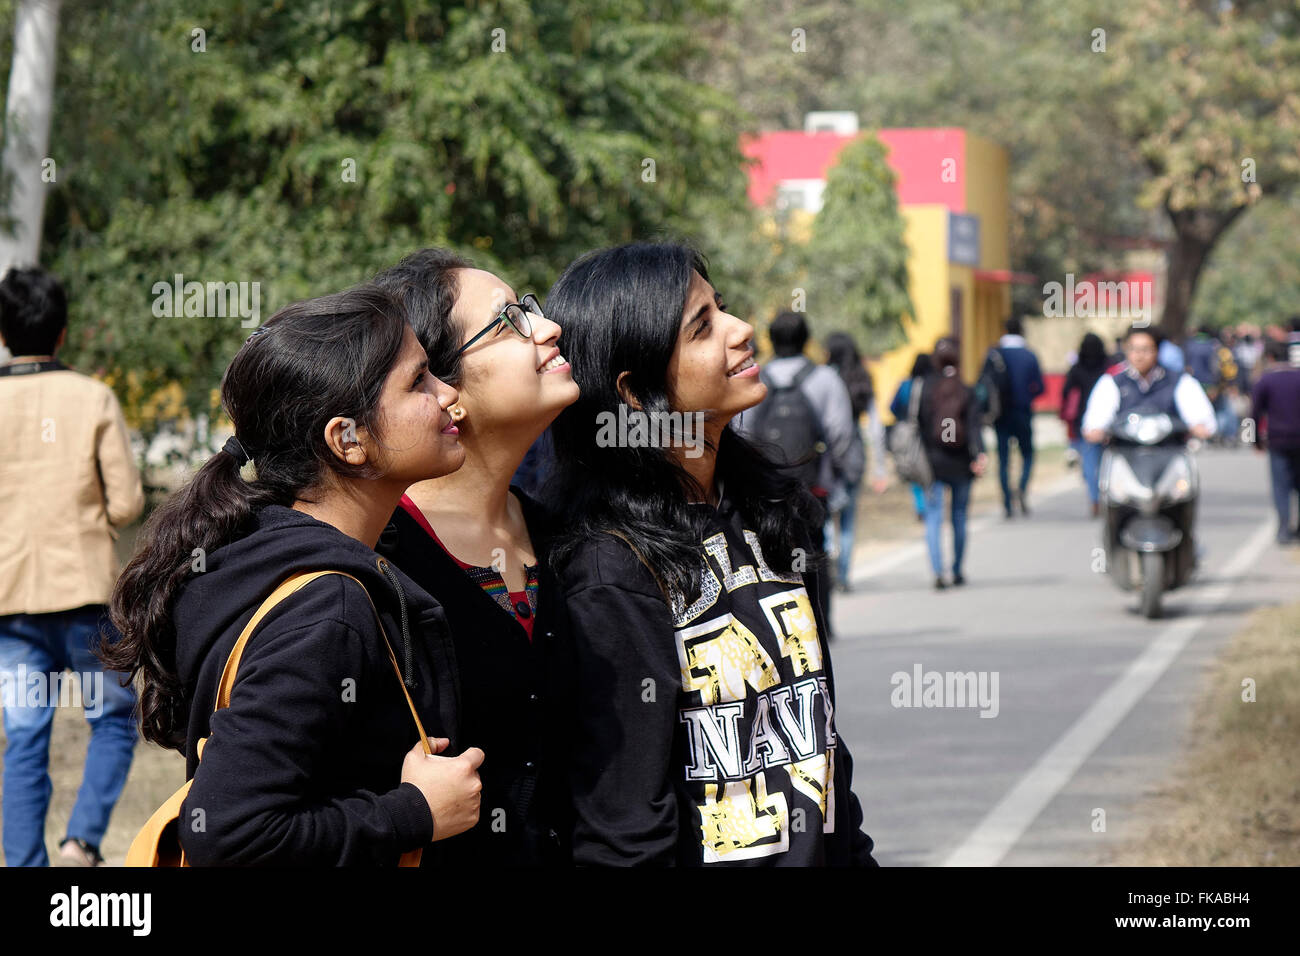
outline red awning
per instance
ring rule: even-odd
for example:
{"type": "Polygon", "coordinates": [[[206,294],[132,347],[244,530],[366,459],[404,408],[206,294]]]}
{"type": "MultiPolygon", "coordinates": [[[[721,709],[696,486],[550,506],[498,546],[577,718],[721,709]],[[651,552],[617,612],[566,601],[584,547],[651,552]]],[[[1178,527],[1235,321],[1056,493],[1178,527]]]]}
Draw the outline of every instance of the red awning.
{"type": "Polygon", "coordinates": [[[1037,278],[1032,274],[1007,270],[976,269],[973,274],[976,280],[1008,284],[1037,285],[1037,278]]]}

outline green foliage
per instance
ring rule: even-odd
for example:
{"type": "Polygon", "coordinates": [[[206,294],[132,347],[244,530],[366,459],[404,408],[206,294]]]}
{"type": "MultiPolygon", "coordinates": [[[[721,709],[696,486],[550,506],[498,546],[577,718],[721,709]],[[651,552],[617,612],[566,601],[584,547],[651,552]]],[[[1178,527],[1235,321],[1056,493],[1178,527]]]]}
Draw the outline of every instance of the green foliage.
{"type": "Polygon", "coordinates": [[[828,172],[822,207],[813,222],[812,238],[802,251],[807,273],[807,312],[819,339],[836,329],[852,334],[864,352],[879,352],[902,341],[902,317],[912,311],[908,290],[907,250],[903,240],[904,224],[898,208],[894,174],[886,162],[887,150],[877,137],[866,133],[843,148],[834,167],[828,172]]]}
{"type": "Polygon", "coordinates": [[[1300,312],[1300,259],[1295,250],[1295,237],[1300,234],[1300,197],[1293,196],[1287,203],[1277,199],[1264,200],[1249,216],[1242,217],[1224,234],[1214,258],[1204,271],[1197,294],[1197,324],[1209,324],[1216,327],[1244,322],[1263,325],[1271,323],[1283,324],[1300,312]]]}
{"type": "Polygon", "coordinates": [[[1241,0],[1229,5],[1190,0],[1145,0],[1129,7],[1101,85],[1118,127],[1135,145],[1150,173],[1139,198],[1144,204],[1176,212],[1187,209],[1226,211],[1295,187],[1300,177],[1300,11],[1292,4],[1241,0]],[[1249,177],[1242,165],[1245,159],[1252,161],[1249,177]]]}
{"type": "MultiPolygon", "coordinates": [[[[450,245],[522,291],[544,291],[568,261],[591,248],[660,234],[712,240],[753,225],[744,194],[734,101],[686,77],[705,51],[706,26],[732,9],[720,0],[603,1],[576,8],[559,0],[476,2],[351,0],[132,2],[65,5],[52,148],[61,171],[48,208],[43,261],[67,280],[74,310],[68,358],[110,378],[131,415],[150,428],[152,402],[170,381],[183,384],[182,405],[192,412],[211,410],[221,371],[248,333],[237,318],[155,318],[151,288],[180,272],[187,280],[259,282],[262,319],[291,300],[343,288],[425,245],[450,245]]],[[[741,264],[726,252],[716,256],[719,285],[739,285],[741,264]]]]}
{"type": "MultiPolygon", "coordinates": [[[[964,126],[1006,147],[1010,158],[1012,268],[1046,278],[1122,266],[1128,239],[1190,238],[1202,254],[1246,204],[1294,189],[1300,169],[1300,11],[1291,0],[1077,0],[1030,4],[1020,0],[855,0],[839,3],[754,0],[746,17],[721,36],[706,74],[769,126],[797,129],[808,109],[854,109],[865,126],[964,126]],[[790,29],[807,29],[807,54],[791,52],[790,29]],[[1243,159],[1254,159],[1256,183],[1243,182],[1243,159]]],[[[1193,287],[1200,263],[1170,262],[1193,287]]]]}

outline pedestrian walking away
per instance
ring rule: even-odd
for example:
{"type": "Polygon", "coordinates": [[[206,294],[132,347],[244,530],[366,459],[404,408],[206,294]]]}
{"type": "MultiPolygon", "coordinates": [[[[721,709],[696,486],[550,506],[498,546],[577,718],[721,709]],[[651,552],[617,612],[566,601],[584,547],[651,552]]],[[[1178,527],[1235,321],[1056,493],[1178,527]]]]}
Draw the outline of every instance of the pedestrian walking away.
{"type": "Polygon", "coordinates": [[[993,424],[997,438],[999,476],[1005,517],[1013,517],[1013,503],[1023,516],[1028,514],[1027,492],[1031,477],[1034,457],[1032,426],[1032,403],[1045,389],[1037,356],[1026,347],[1021,320],[1013,317],[1005,321],[1006,332],[986,358],[981,378],[987,376],[996,381],[1000,396],[1000,414],[993,424]],[[1010,474],[1010,449],[1013,441],[1021,457],[1021,470],[1018,481],[1013,485],[1010,474]]]}
{"type": "MultiPolygon", "coordinates": [[[[784,464],[817,501],[822,515],[812,517],[808,532],[816,561],[824,563],[826,551],[825,525],[832,494],[858,484],[862,479],[865,463],[860,434],[856,426],[848,387],[832,367],[815,364],[803,354],[810,336],[805,316],[787,311],[775,317],[768,331],[775,357],[762,367],[760,377],[769,394],[757,407],[738,416],[734,427],[739,433],[765,445],[770,455],[784,464]]],[[[817,599],[825,615],[830,621],[832,568],[817,576],[817,599]]],[[[834,638],[827,623],[826,639],[834,638]]]]}
{"type": "Polygon", "coordinates": [[[937,343],[933,354],[934,370],[923,382],[919,412],[919,422],[933,476],[926,498],[926,541],[936,588],[942,590],[947,587],[944,572],[941,535],[945,489],[951,494],[950,515],[954,546],[951,584],[960,586],[965,583],[963,564],[967,541],[967,514],[973,477],[983,474],[987,463],[981,432],[981,412],[973,391],[960,380],[959,350],[954,340],[945,337],[937,343]]]}
{"type": "Polygon", "coordinates": [[[3,765],[3,847],[7,866],[48,866],[45,827],[53,789],[48,769],[55,706],[80,700],[91,732],[80,788],[58,852],[63,861],[92,866],[102,862],[101,844],[129,773],[137,737],[134,719],[135,693],[94,656],[101,642],[113,643],[118,637],[105,612],[118,569],[114,543],[120,530],[140,516],[145,500],[122,412],[109,386],[64,366],[56,357],[67,335],[67,298],[57,279],[39,269],[11,269],[0,283],[0,335],[13,358],[0,368],[0,403],[8,426],[6,463],[0,471],[0,654],[0,703],[6,740],[3,765]],[[64,692],[69,673],[77,674],[77,694],[64,692]]]}
{"type": "Polygon", "coordinates": [[[1268,455],[1274,507],[1277,514],[1277,541],[1281,544],[1293,544],[1300,540],[1300,508],[1293,506],[1293,498],[1300,493],[1300,355],[1294,364],[1289,359],[1297,350],[1288,348],[1287,343],[1270,342],[1268,353],[1271,365],[1261,376],[1252,394],[1252,417],[1256,424],[1256,449],[1268,455]]]}
{"type": "MultiPolygon", "coordinates": [[[[907,418],[913,384],[925,378],[933,367],[930,353],[920,353],[915,358],[908,378],[900,383],[890,404],[889,409],[895,421],[901,421],[907,418]]],[[[918,521],[925,521],[925,488],[917,482],[908,482],[912,497],[913,510],[918,521]]]]}
{"type": "Polygon", "coordinates": [[[1102,449],[1101,443],[1088,441],[1081,433],[1083,415],[1093,388],[1098,380],[1105,374],[1108,362],[1104,344],[1100,337],[1091,332],[1086,334],[1081,342],[1076,363],[1068,371],[1063,388],[1060,416],[1066,425],[1070,447],[1077,452],[1093,518],[1099,515],[1099,471],[1102,449]]]}

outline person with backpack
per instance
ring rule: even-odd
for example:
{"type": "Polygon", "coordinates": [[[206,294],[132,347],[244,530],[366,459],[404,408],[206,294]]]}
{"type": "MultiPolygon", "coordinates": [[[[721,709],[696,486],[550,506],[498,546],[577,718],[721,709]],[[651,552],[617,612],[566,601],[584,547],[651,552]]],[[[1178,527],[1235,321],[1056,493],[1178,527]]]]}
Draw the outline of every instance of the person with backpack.
{"type": "Polygon", "coordinates": [[[1078,351],[1077,361],[1072,365],[1066,376],[1063,388],[1060,418],[1066,425],[1070,445],[1079,456],[1083,478],[1090,502],[1092,517],[1100,515],[1099,494],[1099,469],[1102,452],[1102,444],[1085,439],[1081,432],[1083,415],[1093,388],[1101,377],[1106,374],[1108,359],[1102,339],[1090,331],[1084,336],[1078,351]]]}
{"type": "Polygon", "coordinates": [[[993,423],[997,438],[999,473],[1005,517],[1013,517],[1013,498],[1023,516],[1029,513],[1026,496],[1033,466],[1032,403],[1045,389],[1037,356],[1026,347],[1021,320],[1013,317],[1005,320],[1006,333],[988,353],[980,379],[992,381],[998,400],[998,413],[993,423]],[[1018,448],[1022,463],[1019,480],[1014,489],[1010,477],[1010,447],[1013,440],[1018,448]]]}
{"type": "Polygon", "coordinates": [[[936,345],[933,355],[934,371],[921,382],[918,418],[933,478],[926,491],[926,540],[937,591],[945,588],[941,534],[945,488],[950,491],[950,513],[954,545],[951,584],[959,586],[965,583],[962,567],[965,552],[967,514],[973,477],[985,473],[987,462],[981,432],[981,412],[973,390],[962,382],[959,372],[959,348],[952,338],[942,338],[936,345]]]}
{"type": "MultiPolygon", "coordinates": [[[[864,467],[868,458],[872,467],[872,487],[877,494],[882,493],[887,485],[883,456],[883,431],[874,401],[874,385],[870,374],[864,366],[852,336],[844,332],[834,332],[826,338],[827,365],[836,370],[849,392],[855,429],[852,470],[864,467]],[[869,455],[861,434],[861,422],[864,415],[868,417],[873,455],[869,455]]],[[[829,499],[826,540],[836,540],[835,588],[847,593],[851,590],[850,577],[858,496],[861,481],[851,483],[840,480],[829,499]]]]}
{"type": "Polygon", "coordinates": [[[566,509],[555,553],[570,623],[571,665],[576,684],[569,731],[574,863],[585,866],[789,867],[875,865],[861,805],[853,791],[853,759],[836,717],[836,688],[822,608],[811,598],[820,569],[807,560],[809,516],[817,510],[807,489],[731,427],[737,414],[758,404],[767,392],[754,359],[753,327],[728,312],[699,254],[680,244],[636,244],[592,252],[568,266],[547,295],[547,309],[563,330],[560,340],[581,394],[551,425],[556,456],[553,499],[566,509]],[[677,443],[601,442],[591,422],[624,410],[703,415],[703,454],[677,443]]]}
{"type": "MultiPolygon", "coordinates": [[[[761,368],[760,379],[767,387],[767,395],[757,407],[740,415],[737,430],[761,444],[807,489],[821,506],[822,512],[807,528],[819,562],[825,555],[825,516],[831,494],[839,482],[846,486],[860,483],[866,462],[860,454],[860,435],[855,425],[849,391],[833,367],[818,365],[802,354],[810,336],[804,316],[789,311],[778,314],[768,329],[774,357],[761,368]]],[[[818,575],[819,599],[829,626],[831,599],[830,573],[818,575]]]]}
{"type": "MultiPolygon", "coordinates": [[[[909,413],[911,391],[915,384],[929,375],[933,368],[932,359],[930,353],[920,353],[915,358],[908,377],[900,383],[890,404],[889,409],[895,420],[895,424],[906,419],[909,413]]],[[[925,486],[912,480],[908,485],[912,494],[914,512],[918,521],[925,521],[925,486]]]]}
{"type": "Polygon", "coordinates": [[[283,307],[245,341],[222,378],[222,404],[234,425],[234,436],[149,518],[112,595],[110,610],[123,639],[101,652],[106,666],[141,678],[140,719],[145,739],[184,753],[190,786],[178,813],[177,837],[190,865],[305,866],[395,866],[405,856],[467,829],[479,819],[481,749],[463,747],[457,725],[455,657],[440,604],[373,549],[407,486],[460,468],[465,454],[448,411],[458,393],[429,374],[427,357],[397,301],[373,284],[283,307]],[[236,663],[231,652],[265,600],[290,578],[309,571],[328,571],[274,606],[252,633],[236,663]],[[228,662],[237,664],[228,702],[216,700],[228,662]]]}

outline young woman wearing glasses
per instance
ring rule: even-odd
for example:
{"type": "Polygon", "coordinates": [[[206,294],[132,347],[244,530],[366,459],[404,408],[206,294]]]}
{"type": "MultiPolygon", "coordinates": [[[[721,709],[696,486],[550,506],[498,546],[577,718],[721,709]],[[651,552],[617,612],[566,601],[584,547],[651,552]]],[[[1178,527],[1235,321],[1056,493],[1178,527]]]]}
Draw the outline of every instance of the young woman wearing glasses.
{"type": "Polygon", "coordinates": [[[492,755],[482,766],[483,797],[478,827],[437,847],[441,862],[460,866],[554,865],[567,859],[562,839],[566,802],[551,777],[558,737],[551,733],[551,706],[561,698],[548,671],[549,652],[564,628],[545,552],[554,530],[545,510],[510,482],[529,448],[560,411],[577,399],[578,391],[557,345],[560,328],[544,316],[535,295],[520,296],[502,279],[445,250],[425,248],[377,276],[375,281],[399,298],[437,376],[459,390],[459,400],[450,410],[465,452],[465,463],[457,472],[410,486],[376,548],[439,600],[446,613],[458,659],[460,679],[460,739],[492,755]]]}
{"type": "Polygon", "coordinates": [[[851,788],[852,761],[833,720],[834,685],[812,565],[807,564],[807,494],[727,425],[733,417],[763,400],[766,390],[753,359],[753,328],[727,312],[699,255],[679,244],[636,244],[595,252],[570,265],[549,293],[548,307],[564,328],[562,339],[582,395],[552,427],[557,467],[547,496],[565,507],[564,533],[554,549],[568,614],[574,711],[563,735],[571,752],[568,775],[575,816],[572,839],[573,862],[588,865],[873,865],[871,839],[861,830],[862,812],[851,788]],[[704,454],[673,440],[659,443],[601,441],[595,423],[603,416],[703,414],[704,454]]]}

